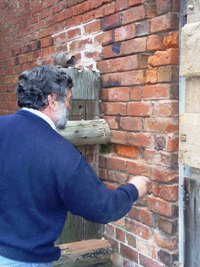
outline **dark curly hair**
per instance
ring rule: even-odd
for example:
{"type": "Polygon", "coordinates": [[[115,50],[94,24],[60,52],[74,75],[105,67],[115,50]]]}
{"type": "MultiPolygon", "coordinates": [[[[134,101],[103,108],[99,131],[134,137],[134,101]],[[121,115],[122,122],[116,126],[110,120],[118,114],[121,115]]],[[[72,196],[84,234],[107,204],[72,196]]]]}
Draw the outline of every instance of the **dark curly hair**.
{"type": "Polygon", "coordinates": [[[73,84],[72,80],[65,72],[58,68],[54,66],[50,65],[44,65],[35,67],[31,70],[22,72],[19,76],[19,80],[16,88],[17,100],[19,107],[23,107],[32,108],[38,110],[45,108],[49,104],[47,99],[48,95],[54,93],[58,101],[64,101],[66,95],[69,88],[72,88],[73,84]]]}

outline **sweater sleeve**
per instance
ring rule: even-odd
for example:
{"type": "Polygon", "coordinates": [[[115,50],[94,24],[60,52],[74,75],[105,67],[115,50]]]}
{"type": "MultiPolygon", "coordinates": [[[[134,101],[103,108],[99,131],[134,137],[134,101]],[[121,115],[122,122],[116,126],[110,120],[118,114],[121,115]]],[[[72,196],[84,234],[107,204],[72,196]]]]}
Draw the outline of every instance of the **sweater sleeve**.
{"type": "Polygon", "coordinates": [[[104,184],[97,176],[88,163],[82,158],[79,165],[76,170],[74,174],[65,186],[62,192],[62,199],[66,206],[69,211],[76,215],[81,216],[86,219],[98,223],[106,223],[117,220],[124,216],[131,209],[133,202],[138,199],[138,192],[136,188],[133,184],[128,184],[120,186],[115,190],[109,190],[104,184]]]}

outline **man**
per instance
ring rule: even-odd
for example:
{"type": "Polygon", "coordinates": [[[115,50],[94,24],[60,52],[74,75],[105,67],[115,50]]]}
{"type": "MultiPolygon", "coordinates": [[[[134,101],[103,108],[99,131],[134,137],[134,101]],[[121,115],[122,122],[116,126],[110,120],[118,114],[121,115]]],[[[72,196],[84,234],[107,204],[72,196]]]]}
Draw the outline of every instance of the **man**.
{"type": "Polygon", "coordinates": [[[56,128],[61,129],[65,127],[67,120],[67,115],[70,108],[70,102],[72,95],[72,80],[58,68],[51,66],[40,66],[28,71],[23,72],[19,77],[17,88],[17,94],[18,104],[21,109],[15,114],[0,117],[0,215],[0,266],[34,266],[51,266],[52,261],[59,259],[60,251],[58,247],[54,247],[54,242],[59,236],[65,223],[67,211],[97,223],[106,223],[117,220],[126,214],[130,209],[133,202],[146,193],[148,179],[143,176],[138,176],[132,179],[125,185],[121,186],[115,190],[108,190],[95,174],[92,169],[72,144],[57,133],[56,128]]]}

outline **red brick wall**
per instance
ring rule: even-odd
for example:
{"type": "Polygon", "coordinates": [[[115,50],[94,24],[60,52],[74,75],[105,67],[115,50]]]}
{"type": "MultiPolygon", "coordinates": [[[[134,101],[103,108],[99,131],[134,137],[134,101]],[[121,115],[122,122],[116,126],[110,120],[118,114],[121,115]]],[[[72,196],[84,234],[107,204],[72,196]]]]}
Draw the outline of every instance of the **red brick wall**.
{"type": "Polygon", "coordinates": [[[179,10],[178,1],[174,0],[72,0],[68,1],[60,0],[29,1],[19,0],[8,1],[4,0],[0,2],[1,15],[0,20],[0,114],[12,113],[17,109],[14,92],[18,73],[39,64],[53,63],[53,54],[63,52],[76,56],[78,68],[87,67],[101,72],[102,87],[101,92],[101,114],[109,123],[112,135],[109,149],[110,153],[101,153],[100,158],[100,175],[107,185],[112,188],[127,181],[132,175],[148,175],[152,180],[147,197],[136,204],[125,218],[106,226],[105,233],[115,248],[116,253],[113,259],[118,266],[148,266],[152,267],[171,266],[178,260],[177,211],[178,189],[178,164],[177,160],[178,140],[178,14],[179,10]]]}

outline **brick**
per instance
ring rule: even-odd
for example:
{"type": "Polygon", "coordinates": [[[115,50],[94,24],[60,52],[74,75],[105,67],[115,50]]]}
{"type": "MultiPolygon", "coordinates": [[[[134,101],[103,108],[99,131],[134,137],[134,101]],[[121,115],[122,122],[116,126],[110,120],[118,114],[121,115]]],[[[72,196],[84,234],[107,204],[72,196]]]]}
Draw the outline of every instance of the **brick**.
{"type": "Polygon", "coordinates": [[[107,102],[103,102],[101,106],[101,110],[104,114],[109,115],[126,115],[126,104],[124,103],[119,102],[119,103],[112,102],[114,103],[107,102]]]}
{"type": "Polygon", "coordinates": [[[120,13],[117,13],[110,15],[101,19],[101,28],[103,31],[115,28],[121,26],[121,24],[122,18],[120,13]]]}
{"type": "Polygon", "coordinates": [[[122,57],[118,58],[110,59],[98,62],[97,65],[97,67],[103,75],[103,73],[117,72],[126,71],[136,69],[139,67],[139,59],[138,55],[134,55],[132,56],[122,57]]]}
{"type": "Polygon", "coordinates": [[[147,147],[151,146],[151,135],[149,135],[145,133],[127,133],[127,144],[128,144],[141,147],[147,147]]]}
{"type": "Polygon", "coordinates": [[[73,16],[74,16],[78,15],[83,14],[90,10],[90,2],[88,1],[85,2],[77,5],[74,5],[72,11],[73,9],[73,16]]]}
{"type": "Polygon", "coordinates": [[[139,70],[135,71],[130,71],[117,73],[107,74],[103,74],[102,77],[102,83],[103,87],[111,87],[126,86],[142,84],[145,82],[145,72],[142,70],[139,70]]]}
{"type": "Polygon", "coordinates": [[[107,163],[107,168],[109,169],[116,170],[125,171],[126,169],[126,159],[123,158],[118,156],[113,155],[109,157],[108,156],[107,163]]]}
{"type": "Polygon", "coordinates": [[[136,30],[135,29],[135,23],[134,25],[133,23],[128,25],[124,26],[119,27],[121,28],[117,28],[114,30],[114,34],[115,40],[116,42],[121,41],[128,40],[126,39],[131,39],[135,37],[136,30]]]}
{"type": "Polygon", "coordinates": [[[157,70],[157,68],[152,68],[154,69],[147,70],[146,75],[146,83],[157,83],[158,79],[157,70]]]}
{"type": "Polygon", "coordinates": [[[170,136],[167,136],[166,145],[166,149],[169,153],[170,152],[178,151],[179,143],[179,136],[176,134],[174,134],[170,136]]]}
{"type": "Polygon", "coordinates": [[[108,4],[107,4],[104,9],[104,16],[110,15],[114,13],[116,9],[115,6],[115,2],[112,3],[108,4]]]}
{"type": "Polygon", "coordinates": [[[34,51],[42,49],[41,48],[41,44],[40,40],[36,41],[31,44],[31,51],[34,51]]]}
{"type": "Polygon", "coordinates": [[[171,217],[177,215],[177,206],[174,204],[166,201],[160,198],[152,196],[147,196],[147,205],[150,210],[156,213],[167,217],[171,217]]]}
{"type": "Polygon", "coordinates": [[[106,224],[105,227],[104,234],[109,237],[111,238],[115,238],[115,227],[114,229],[113,225],[109,224],[106,224]]]}
{"type": "Polygon", "coordinates": [[[151,187],[151,192],[154,196],[161,197],[165,200],[172,201],[177,201],[178,199],[178,186],[176,185],[159,185],[154,183],[151,187]]]}
{"type": "Polygon", "coordinates": [[[169,102],[170,101],[163,103],[162,102],[158,102],[156,103],[154,108],[155,108],[153,112],[151,113],[155,116],[167,117],[176,116],[179,114],[179,105],[178,101],[171,101],[169,102]]]}
{"type": "Polygon", "coordinates": [[[151,179],[155,181],[166,182],[177,182],[178,180],[178,175],[177,170],[175,170],[168,168],[159,166],[159,167],[154,166],[153,168],[152,166],[151,173],[151,179]]]}
{"type": "Polygon", "coordinates": [[[163,234],[158,230],[156,230],[153,235],[155,243],[162,248],[170,250],[173,250],[178,248],[178,240],[177,236],[173,237],[174,236],[167,236],[163,234]]]}
{"type": "Polygon", "coordinates": [[[165,31],[171,30],[178,29],[178,18],[176,14],[171,13],[167,13],[167,14],[162,15],[151,19],[151,31],[152,33],[156,32],[165,31]]]}
{"type": "Polygon", "coordinates": [[[176,252],[171,252],[171,253],[167,251],[165,251],[161,249],[158,252],[158,258],[161,262],[165,264],[165,266],[173,266],[173,264],[177,264],[178,262],[178,252],[174,251],[176,252]]]}
{"type": "Polygon", "coordinates": [[[148,164],[135,160],[127,160],[127,172],[132,175],[142,175],[149,176],[150,174],[150,166],[148,166],[148,164]]]}
{"type": "Polygon", "coordinates": [[[103,89],[101,92],[101,99],[105,101],[116,101],[114,102],[123,101],[128,101],[129,99],[129,88],[127,87],[115,87],[117,88],[113,88],[103,89]]]}
{"type": "Polygon", "coordinates": [[[147,131],[153,132],[166,133],[177,132],[178,130],[178,123],[177,119],[159,118],[145,118],[144,125],[144,129],[147,131]]]}
{"type": "Polygon", "coordinates": [[[142,0],[128,0],[128,3],[129,7],[132,6],[136,6],[142,3],[142,0]]]}
{"type": "Polygon", "coordinates": [[[122,55],[127,55],[133,53],[143,52],[146,51],[146,42],[147,38],[145,37],[141,37],[143,38],[138,38],[126,41],[121,44],[121,49],[120,51],[122,55]]]}
{"type": "Polygon", "coordinates": [[[117,130],[118,131],[111,130],[111,137],[110,141],[113,143],[122,144],[126,144],[127,140],[126,142],[126,132],[117,130]]]}
{"type": "Polygon", "coordinates": [[[71,40],[81,36],[81,29],[80,28],[76,28],[74,29],[70,29],[64,34],[66,34],[65,41],[67,40],[71,40]]]}
{"type": "Polygon", "coordinates": [[[21,49],[19,48],[14,48],[12,51],[12,56],[17,56],[21,54],[21,49]]]}
{"type": "Polygon", "coordinates": [[[149,65],[153,66],[170,65],[178,65],[179,59],[179,53],[178,49],[174,48],[170,48],[165,51],[158,51],[152,56],[150,56],[148,61],[149,65]]]}
{"type": "Polygon", "coordinates": [[[136,237],[131,234],[127,233],[126,234],[127,244],[134,248],[136,248],[136,237]]]}
{"type": "Polygon", "coordinates": [[[129,212],[128,215],[130,218],[138,221],[146,225],[153,226],[154,220],[152,213],[145,207],[138,207],[134,206],[129,212]]]}
{"type": "Polygon", "coordinates": [[[150,107],[149,103],[143,102],[131,102],[127,104],[127,115],[134,116],[148,116],[150,113],[150,107]]]}
{"type": "Polygon", "coordinates": [[[145,10],[143,5],[139,6],[136,6],[128,9],[124,11],[122,11],[122,22],[123,26],[125,24],[129,24],[129,23],[137,21],[145,18],[145,10]]]}
{"type": "Polygon", "coordinates": [[[124,243],[125,243],[126,235],[124,231],[122,229],[116,228],[116,239],[124,243]]]}
{"type": "Polygon", "coordinates": [[[142,95],[143,87],[141,86],[133,86],[135,87],[131,87],[130,90],[130,100],[134,100],[135,101],[140,100],[142,99],[142,95]]]}
{"type": "Polygon", "coordinates": [[[166,36],[164,37],[163,42],[164,46],[167,48],[178,48],[179,46],[179,33],[177,32],[171,32],[166,36]]]}
{"type": "Polygon", "coordinates": [[[144,17],[148,18],[152,18],[157,16],[157,13],[156,4],[155,0],[148,0],[145,4],[145,14],[146,16],[144,17]]]}
{"type": "Polygon", "coordinates": [[[171,92],[171,88],[170,84],[157,84],[155,85],[145,85],[143,91],[143,99],[147,100],[148,99],[166,99],[170,98],[171,92]]]}
{"type": "Polygon", "coordinates": [[[109,126],[110,129],[118,129],[119,127],[118,122],[118,118],[117,118],[113,116],[104,116],[104,118],[107,122],[109,126]]]}
{"type": "Polygon", "coordinates": [[[157,225],[158,225],[158,229],[159,229],[167,234],[172,235],[172,234],[176,234],[178,229],[178,220],[176,219],[171,219],[160,216],[158,216],[157,225]]]}
{"type": "Polygon", "coordinates": [[[149,239],[151,234],[150,229],[149,227],[143,224],[133,220],[127,219],[126,222],[126,230],[130,231],[131,233],[144,239],[147,240],[149,239]]]}
{"type": "Polygon", "coordinates": [[[159,15],[165,13],[172,11],[173,4],[172,0],[156,0],[157,11],[159,15]]]}
{"type": "Polygon", "coordinates": [[[139,37],[140,36],[144,36],[149,34],[149,31],[150,25],[148,20],[147,20],[140,22],[136,22],[135,25],[136,30],[134,31],[136,32],[135,35],[135,36],[139,37]]]}
{"type": "Polygon", "coordinates": [[[139,254],[139,264],[140,262],[141,266],[150,267],[163,267],[165,266],[161,263],[160,263],[157,261],[146,256],[145,255],[139,254]]]}
{"type": "Polygon", "coordinates": [[[119,124],[121,129],[129,131],[141,131],[142,129],[142,120],[141,118],[129,117],[122,117],[120,118],[120,122],[119,124]]]}
{"type": "Polygon", "coordinates": [[[166,147],[166,136],[164,135],[165,136],[161,135],[154,135],[154,146],[155,150],[164,150],[166,147]]]}
{"type": "Polygon", "coordinates": [[[84,39],[73,41],[69,44],[69,52],[71,53],[75,51],[79,51],[84,49],[85,50],[87,46],[87,49],[92,48],[93,44],[92,46],[93,43],[91,38],[84,38],[84,39]]]}
{"type": "Polygon", "coordinates": [[[129,0],[125,0],[121,1],[122,0],[116,0],[116,11],[120,11],[129,7],[130,5],[129,4],[129,0]]]}
{"type": "Polygon", "coordinates": [[[110,31],[102,32],[95,37],[94,39],[94,43],[101,44],[103,46],[107,45],[113,42],[114,41],[113,32],[111,29],[110,31]]]}
{"type": "Polygon", "coordinates": [[[111,58],[119,56],[121,53],[121,43],[119,42],[115,43],[114,44],[103,47],[103,49],[102,54],[104,59],[109,58],[111,58]]]}
{"type": "Polygon", "coordinates": [[[138,158],[138,157],[140,153],[138,148],[136,147],[124,145],[117,145],[116,147],[116,151],[119,156],[122,156],[132,158],[138,158]]]}
{"type": "Polygon", "coordinates": [[[178,67],[170,66],[162,66],[164,67],[159,67],[157,71],[158,84],[159,83],[166,82],[170,82],[172,81],[177,82],[179,78],[179,71],[178,67]]]}
{"type": "Polygon", "coordinates": [[[52,45],[53,45],[53,38],[51,37],[46,37],[42,39],[41,40],[41,47],[44,48],[48,47],[52,45]]]}
{"type": "Polygon", "coordinates": [[[108,174],[108,180],[111,181],[118,183],[123,183],[127,182],[128,178],[128,175],[125,173],[124,173],[117,171],[110,171],[109,169],[108,174]]]}
{"type": "Polygon", "coordinates": [[[152,34],[154,35],[149,35],[147,38],[147,50],[149,51],[160,50],[164,50],[165,48],[165,46],[163,44],[163,37],[162,35],[158,35],[152,34]]]}
{"type": "Polygon", "coordinates": [[[89,34],[99,32],[101,28],[100,23],[100,21],[99,20],[95,20],[95,21],[89,23],[84,26],[85,34],[89,34]]]}
{"type": "Polygon", "coordinates": [[[138,252],[135,250],[121,243],[120,246],[120,254],[124,257],[131,260],[132,261],[137,263],[138,261],[138,252]]]}

